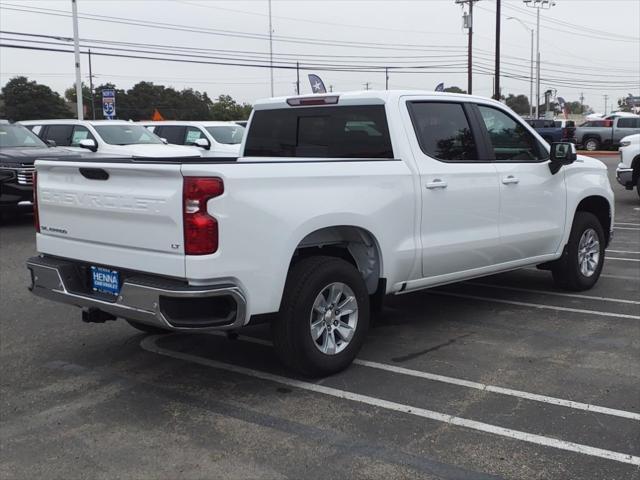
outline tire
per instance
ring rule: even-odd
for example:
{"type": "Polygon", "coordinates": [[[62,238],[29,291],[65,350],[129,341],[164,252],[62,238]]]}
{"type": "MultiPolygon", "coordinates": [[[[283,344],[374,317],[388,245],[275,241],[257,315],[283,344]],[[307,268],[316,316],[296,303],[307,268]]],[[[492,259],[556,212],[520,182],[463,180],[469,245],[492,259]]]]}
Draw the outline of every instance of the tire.
{"type": "Polygon", "coordinates": [[[640,175],[639,175],[636,182],[636,190],[639,197],[640,197],[640,175]]]}
{"type": "Polygon", "coordinates": [[[603,228],[596,216],[588,212],[578,211],[575,216],[569,239],[564,251],[563,256],[552,269],[553,278],[558,287],[573,291],[583,291],[592,288],[596,283],[601,273],[604,264],[605,252],[605,237],[603,228]],[[594,262],[580,263],[580,246],[586,247],[590,244],[593,255],[586,255],[594,262]],[[599,244],[591,244],[588,240],[591,233],[599,244]]]}
{"type": "Polygon", "coordinates": [[[136,329],[145,333],[152,334],[167,334],[172,332],[166,329],[149,325],[135,321],[129,320],[125,320],[128,324],[136,329]]]}
{"type": "Polygon", "coordinates": [[[353,265],[339,258],[322,256],[315,256],[304,259],[293,265],[289,273],[286,283],[279,315],[272,323],[272,334],[276,352],[281,361],[289,368],[310,377],[326,376],[341,371],[350,365],[360,349],[365,338],[369,324],[369,296],[361,275],[353,265]],[[336,305],[341,305],[344,311],[351,310],[356,312],[345,314],[336,309],[336,305]],[[348,340],[340,332],[345,332],[352,337],[348,340]],[[315,340],[312,331],[317,334],[315,340]],[[349,297],[354,298],[347,303],[349,297]]]}
{"type": "Polygon", "coordinates": [[[584,146],[587,151],[595,151],[599,149],[600,147],[600,143],[597,139],[593,138],[589,138],[585,141],[584,142],[584,146]]]}

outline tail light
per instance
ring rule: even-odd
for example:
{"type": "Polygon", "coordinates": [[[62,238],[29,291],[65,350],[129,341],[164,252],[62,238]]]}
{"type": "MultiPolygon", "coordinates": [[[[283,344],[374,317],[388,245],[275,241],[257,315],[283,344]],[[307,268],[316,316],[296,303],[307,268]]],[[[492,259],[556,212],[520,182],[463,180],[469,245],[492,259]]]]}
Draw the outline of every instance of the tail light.
{"type": "Polygon", "coordinates": [[[33,173],[33,214],[34,226],[37,233],[41,232],[40,231],[39,213],[38,209],[37,190],[37,173],[35,170],[33,173]]]}
{"type": "Polygon", "coordinates": [[[183,188],[183,209],[184,243],[185,255],[203,255],[215,253],[218,248],[218,221],[207,213],[207,201],[221,195],[224,191],[224,185],[222,179],[215,177],[184,177],[183,188]]]}

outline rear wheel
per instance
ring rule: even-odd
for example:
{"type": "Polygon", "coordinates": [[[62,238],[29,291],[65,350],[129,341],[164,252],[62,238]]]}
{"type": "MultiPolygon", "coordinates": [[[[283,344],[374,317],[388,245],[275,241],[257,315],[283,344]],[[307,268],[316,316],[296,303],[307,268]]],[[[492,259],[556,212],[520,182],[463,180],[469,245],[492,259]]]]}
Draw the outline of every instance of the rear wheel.
{"type": "Polygon", "coordinates": [[[599,149],[600,147],[600,143],[597,139],[593,138],[588,138],[584,143],[585,149],[588,151],[595,151],[599,149]]]}
{"type": "Polygon", "coordinates": [[[142,332],[152,334],[165,334],[172,332],[169,330],[154,326],[149,325],[142,323],[130,320],[125,320],[129,325],[142,332]]]}
{"type": "Polygon", "coordinates": [[[605,238],[603,229],[597,217],[591,213],[578,211],[575,216],[570,236],[562,258],[552,267],[552,272],[555,283],[562,288],[575,291],[580,291],[592,288],[597,281],[603,268],[605,251],[605,238]]]}
{"type": "Polygon", "coordinates": [[[369,324],[369,296],[362,277],[355,267],[344,260],[332,257],[319,256],[301,260],[292,267],[287,280],[280,312],[276,320],[272,324],[272,332],[276,352],[283,363],[292,369],[309,376],[324,376],[338,372],[349,366],[359,351],[364,340],[369,324]]]}

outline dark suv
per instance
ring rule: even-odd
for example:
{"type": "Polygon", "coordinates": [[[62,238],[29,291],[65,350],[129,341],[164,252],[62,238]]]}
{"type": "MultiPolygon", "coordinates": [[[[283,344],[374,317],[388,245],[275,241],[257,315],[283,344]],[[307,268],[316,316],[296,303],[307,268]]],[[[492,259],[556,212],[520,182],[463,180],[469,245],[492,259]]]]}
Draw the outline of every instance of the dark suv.
{"type": "Polygon", "coordinates": [[[0,123],[0,211],[23,209],[31,209],[33,197],[33,183],[34,163],[36,159],[41,158],[63,156],[69,156],[71,152],[61,149],[50,147],[34,134],[22,125],[5,122],[0,123]]]}

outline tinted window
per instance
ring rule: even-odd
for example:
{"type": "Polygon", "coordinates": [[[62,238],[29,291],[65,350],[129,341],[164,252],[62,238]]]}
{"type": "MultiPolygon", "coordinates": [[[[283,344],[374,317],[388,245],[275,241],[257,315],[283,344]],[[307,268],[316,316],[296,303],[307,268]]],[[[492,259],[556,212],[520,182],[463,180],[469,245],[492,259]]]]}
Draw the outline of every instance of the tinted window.
{"type": "Polygon", "coordinates": [[[303,157],[350,158],[393,158],[393,154],[384,107],[379,106],[314,107],[261,110],[255,111],[248,134],[245,149],[245,156],[303,157]],[[370,128],[353,128],[357,125],[368,125],[370,128]]]}
{"type": "Polygon", "coordinates": [[[238,125],[226,125],[224,126],[217,126],[205,127],[208,132],[212,135],[216,142],[223,144],[234,144],[232,145],[241,144],[245,130],[244,126],[238,125]]]}
{"type": "Polygon", "coordinates": [[[57,146],[70,146],[71,142],[71,138],[73,129],[73,125],[47,125],[44,135],[47,140],[53,140],[57,146]]]}
{"type": "Polygon", "coordinates": [[[470,128],[468,120],[462,105],[457,103],[411,102],[409,108],[415,132],[422,150],[425,154],[438,159],[449,161],[469,161],[478,160],[476,144],[470,128]]]}
{"type": "Polygon", "coordinates": [[[478,106],[480,113],[485,125],[495,154],[495,159],[499,161],[536,161],[548,158],[547,152],[527,129],[513,118],[502,111],[492,107],[482,106],[478,106]]]}
{"type": "Polygon", "coordinates": [[[106,143],[113,145],[151,144],[162,144],[161,140],[142,126],[133,124],[129,125],[106,125],[94,126],[98,133],[106,143]]]}
{"type": "Polygon", "coordinates": [[[74,126],[71,142],[71,146],[75,147],[79,146],[80,141],[86,139],[90,139],[95,140],[94,136],[92,135],[86,127],[82,126],[74,126]]]}
{"type": "Polygon", "coordinates": [[[632,118],[620,118],[618,121],[618,128],[636,128],[640,127],[640,119],[632,118]]]}
{"type": "Polygon", "coordinates": [[[0,124],[0,147],[29,147],[46,148],[46,145],[42,142],[43,141],[26,128],[20,125],[10,124],[0,124]]]}
{"type": "Polygon", "coordinates": [[[184,145],[186,127],[182,126],[161,126],[156,128],[155,133],[158,136],[167,140],[167,142],[171,144],[184,145]]]}

